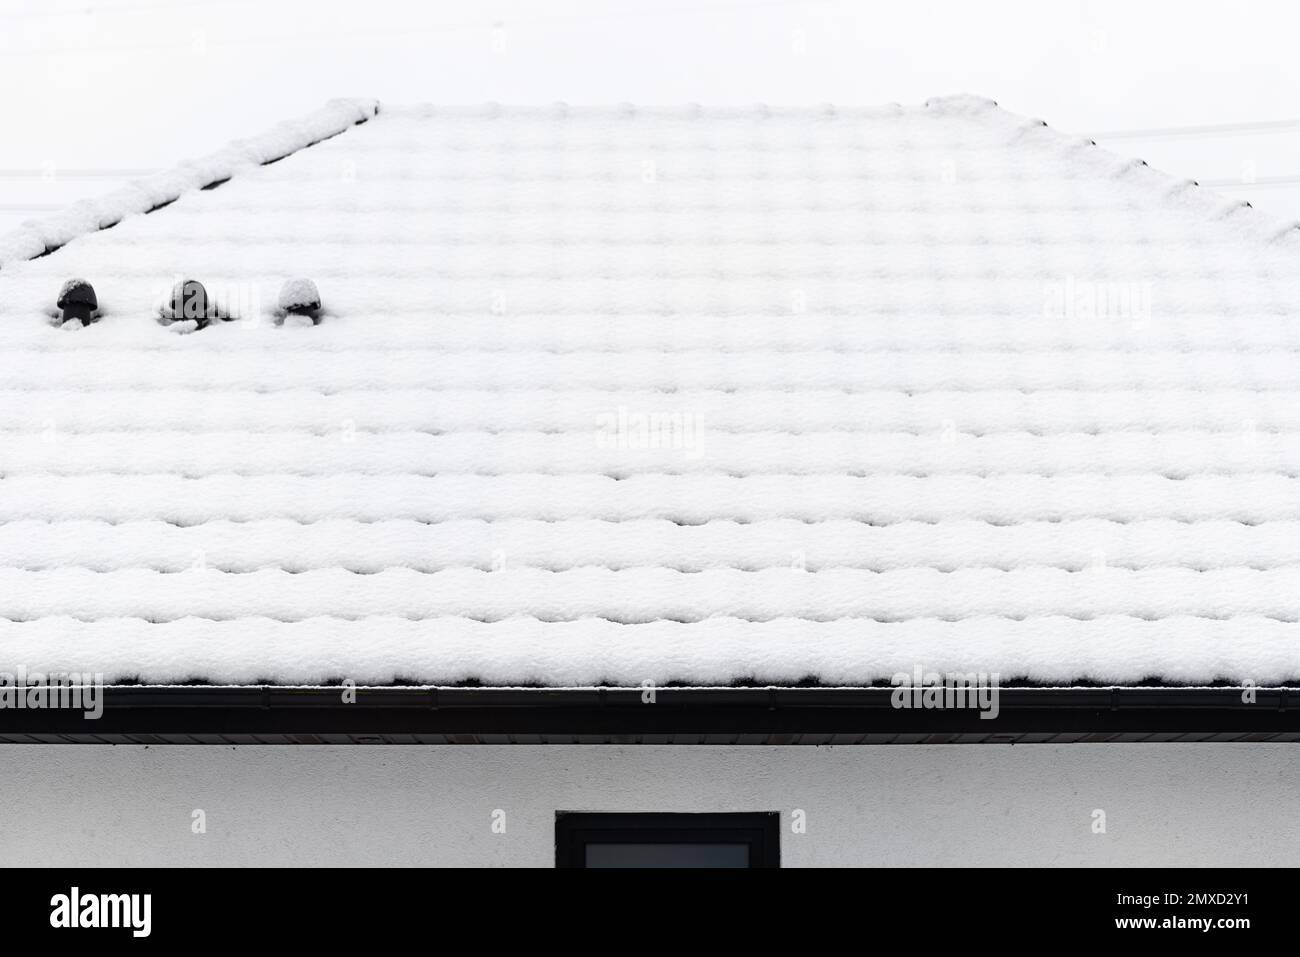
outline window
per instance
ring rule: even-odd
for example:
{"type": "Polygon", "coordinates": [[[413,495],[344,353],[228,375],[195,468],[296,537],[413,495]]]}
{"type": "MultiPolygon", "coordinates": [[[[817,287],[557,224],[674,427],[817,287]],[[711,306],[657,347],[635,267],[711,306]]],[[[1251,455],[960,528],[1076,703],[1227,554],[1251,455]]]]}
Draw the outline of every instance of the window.
{"type": "Polygon", "coordinates": [[[556,820],[556,867],[595,868],[779,868],[779,819],[777,813],[559,813],[556,820]]]}

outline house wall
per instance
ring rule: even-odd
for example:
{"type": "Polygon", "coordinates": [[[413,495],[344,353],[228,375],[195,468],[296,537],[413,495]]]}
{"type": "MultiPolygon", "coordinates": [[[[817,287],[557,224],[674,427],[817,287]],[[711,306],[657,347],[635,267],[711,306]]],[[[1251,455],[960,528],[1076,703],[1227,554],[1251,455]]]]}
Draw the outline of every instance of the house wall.
{"type": "Polygon", "coordinates": [[[254,747],[0,746],[0,859],[6,864],[101,865],[385,864],[550,866],[553,862],[553,822],[556,809],[646,811],[777,810],[783,812],[782,859],[786,866],[908,864],[1104,865],[1293,865],[1300,862],[1300,746],[1282,744],[905,746],[821,748],[616,747],[254,747]],[[806,812],[806,834],[790,832],[795,808],[806,812]],[[204,811],[207,833],[192,833],[194,810],[204,811]],[[1106,833],[1093,833],[1094,810],[1105,811],[1106,833]],[[493,833],[494,811],[504,811],[504,833],[493,833]]]}

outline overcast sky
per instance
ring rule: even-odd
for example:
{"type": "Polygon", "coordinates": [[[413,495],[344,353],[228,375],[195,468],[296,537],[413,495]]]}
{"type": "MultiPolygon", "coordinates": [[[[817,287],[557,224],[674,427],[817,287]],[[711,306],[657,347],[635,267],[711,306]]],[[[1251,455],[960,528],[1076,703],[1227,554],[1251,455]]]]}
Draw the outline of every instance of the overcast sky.
{"type": "Polygon", "coordinates": [[[1251,201],[1285,219],[1300,219],[1300,16],[1283,0],[1181,2],[1146,0],[1007,0],[888,3],[827,0],[663,0],[460,3],[373,0],[0,0],[0,88],[5,94],[0,136],[0,230],[116,186],[123,175],[175,164],[304,113],[337,96],[373,96],[390,103],[543,103],[868,104],[921,101],[933,95],[966,92],[990,96],[1012,111],[1038,116],[1066,132],[1150,131],[1140,136],[1100,137],[1102,145],[1251,201]],[[1174,135],[1170,128],[1248,124],[1250,129],[1174,135]]]}

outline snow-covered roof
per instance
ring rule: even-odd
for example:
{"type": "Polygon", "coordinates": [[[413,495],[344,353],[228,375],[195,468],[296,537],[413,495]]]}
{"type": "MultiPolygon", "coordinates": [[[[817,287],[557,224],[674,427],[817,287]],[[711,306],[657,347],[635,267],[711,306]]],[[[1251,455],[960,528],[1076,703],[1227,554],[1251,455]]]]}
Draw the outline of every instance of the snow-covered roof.
{"type": "Polygon", "coordinates": [[[1260,214],[972,97],[881,109],[397,108],[342,101],[307,119],[0,240],[0,670],[103,672],[109,680],[314,683],[325,681],[579,685],[782,683],[870,684],[913,669],[995,672],[1045,683],[1248,680],[1269,684],[1300,677],[1300,235],[1260,214]],[[179,278],[203,281],[232,323],[160,325],[157,308],[179,278]],[[93,283],[103,315],[88,327],[50,323],[59,285],[75,275],[93,283]],[[277,320],[281,285],[310,278],[324,301],[320,324],[277,320]]]}

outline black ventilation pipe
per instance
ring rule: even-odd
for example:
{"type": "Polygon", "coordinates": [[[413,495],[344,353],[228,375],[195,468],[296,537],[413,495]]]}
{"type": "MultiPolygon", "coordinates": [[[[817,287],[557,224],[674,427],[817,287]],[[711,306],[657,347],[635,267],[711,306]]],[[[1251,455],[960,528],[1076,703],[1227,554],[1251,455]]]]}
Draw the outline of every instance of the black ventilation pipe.
{"type": "Polygon", "coordinates": [[[63,322],[79,320],[83,326],[90,324],[94,319],[98,310],[97,296],[93,287],[83,279],[71,279],[64,283],[59,293],[56,305],[61,312],[63,322]]]}

